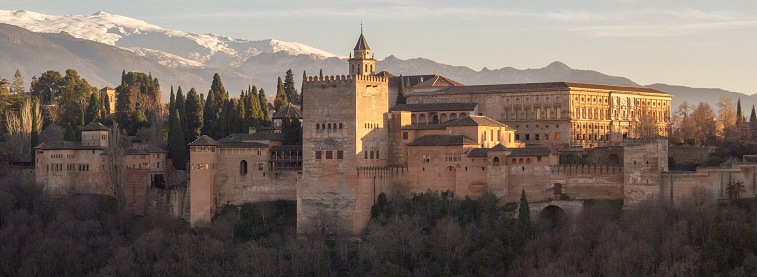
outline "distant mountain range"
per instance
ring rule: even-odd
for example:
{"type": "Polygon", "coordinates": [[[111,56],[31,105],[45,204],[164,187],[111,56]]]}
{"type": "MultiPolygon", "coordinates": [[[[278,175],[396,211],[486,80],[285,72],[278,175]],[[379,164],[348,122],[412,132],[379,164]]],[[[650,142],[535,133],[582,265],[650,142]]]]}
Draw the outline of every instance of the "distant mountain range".
{"type": "MultiPolygon", "coordinates": [[[[207,93],[215,71],[220,73],[226,87],[233,96],[252,83],[266,89],[269,98],[275,91],[276,79],[292,68],[298,83],[303,70],[314,76],[321,70],[327,75],[347,75],[346,57],[341,57],[303,44],[272,39],[251,41],[212,34],[198,34],[166,29],[132,18],[100,12],[88,16],[80,15],[52,16],[29,11],[0,11],[0,77],[10,79],[16,69],[20,69],[26,78],[27,87],[31,77],[51,69],[62,71],[68,68],[75,69],[92,84],[98,87],[113,86],[119,84],[121,70],[149,72],[159,79],[164,92],[171,86],[182,86],[185,91],[194,86],[200,93],[207,93]]],[[[377,62],[377,68],[396,75],[433,74],[442,75],[465,84],[486,84],[566,81],[631,86],[641,86],[627,78],[607,75],[596,71],[573,69],[558,61],[537,69],[517,69],[510,67],[477,71],[464,66],[452,66],[421,58],[402,60],[392,55],[377,62]]],[[[691,103],[708,102],[714,107],[721,95],[740,100],[747,114],[752,105],[757,105],[757,97],[719,89],[706,89],[660,84],[646,86],[674,94],[674,108],[684,100],[691,103]]]]}

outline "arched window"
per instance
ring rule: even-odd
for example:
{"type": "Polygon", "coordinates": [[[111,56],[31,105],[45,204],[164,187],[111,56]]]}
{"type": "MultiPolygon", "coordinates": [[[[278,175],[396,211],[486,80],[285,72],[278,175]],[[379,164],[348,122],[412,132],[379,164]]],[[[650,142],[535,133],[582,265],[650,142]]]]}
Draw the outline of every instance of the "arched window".
{"type": "Polygon", "coordinates": [[[343,129],[343,124],[341,123],[339,123],[339,129],[343,129]]]}
{"type": "Polygon", "coordinates": [[[526,159],[526,164],[531,164],[531,159],[529,158],[526,159]]]}
{"type": "Polygon", "coordinates": [[[331,123],[328,123],[327,126],[328,129],[331,129],[332,128],[331,123]]]}
{"type": "Polygon", "coordinates": [[[320,128],[320,124],[316,124],[316,130],[319,130],[320,128]]]}
{"type": "Polygon", "coordinates": [[[240,170],[240,175],[246,175],[248,171],[247,165],[247,161],[245,160],[241,160],[239,167],[240,165],[239,172],[240,170]]]}
{"type": "Polygon", "coordinates": [[[523,158],[520,158],[518,162],[518,164],[523,164],[524,161],[523,158]]]}
{"type": "Polygon", "coordinates": [[[494,157],[493,160],[493,166],[500,166],[500,161],[499,157],[494,157]]]}

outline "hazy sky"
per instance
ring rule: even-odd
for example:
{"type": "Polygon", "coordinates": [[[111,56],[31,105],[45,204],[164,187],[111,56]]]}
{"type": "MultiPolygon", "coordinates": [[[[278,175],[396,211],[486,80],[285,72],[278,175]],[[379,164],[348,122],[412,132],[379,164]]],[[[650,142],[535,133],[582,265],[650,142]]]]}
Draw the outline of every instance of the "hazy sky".
{"type": "Polygon", "coordinates": [[[554,61],[562,61],[572,68],[596,70],[610,75],[623,76],[643,85],[660,82],[698,87],[716,87],[751,94],[757,90],[757,1],[645,0],[589,0],[585,1],[543,0],[486,1],[482,0],[430,2],[407,0],[365,1],[268,1],[90,0],[68,1],[2,0],[1,9],[22,9],[54,15],[77,14],[91,14],[101,10],[142,20],[166,28],[199,33],[211,33],[252,40],[271,38],[299,42],[340,55],[348,55],[357,39],[362,20],[366,37],[377,58],[394,55],[402,59],[422,57],[448,64],[469,66],[474,69],[512,67],[520,69],[543,67],[554,61]]]}

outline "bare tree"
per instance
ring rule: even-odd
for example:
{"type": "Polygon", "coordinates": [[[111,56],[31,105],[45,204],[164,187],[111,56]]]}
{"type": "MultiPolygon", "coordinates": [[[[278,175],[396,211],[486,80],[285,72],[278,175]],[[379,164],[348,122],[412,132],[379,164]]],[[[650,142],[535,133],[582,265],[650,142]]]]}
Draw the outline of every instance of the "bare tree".
{"type": "Polygon", "coordinates": [[[646,139],[656,138],[660,136],[660,133],[658,128],[657,121],[653,113],[646,109],[642,109],[639,114],[638,120],[635,125],[635,134],[637,138],[646,139]]]}
{"type": "Polygon", "coordinates": [[[125,156],[125,143],[122,139],[120,130],[117,122],[114,121],[111,129],[109,133],[109,143],[107,147],[107,155],[105,163],[106,181],[118,204],[119,209],[122,210],[125,208],[125,178],[124,173],[125,169],[123,161],[123,157],[125,156]]]}
{"type": "Polygon", "coordinates": [[[24,85],[24,80],[20,70],[17,69],[15,73],[13,81],[10,88],[10,92],[14,94],[21,94],[25,92],[24,85]]]}
{"type": "Polygon", "coordinates": [[[23,154],[29,152],[32,133],[36,130],[41,130],[42,126],[42,120],[40,110],[39,102],[31,98],[26,98],[18,112],[10,110],[8,110],[5,115],[6,121],[5,121],[8,138],[8,144],[12,149],[13,153],[18,154],[23,154]]]}
{"type": "Polygon", "coordinates": [[[718,106],[718,128],[723,131],[719,132],[721,137],[727,140],[737,139],[736,120],[737,122],[736,108],[733,101],[728,97],[723,96],[719,99],[718,106]]]}

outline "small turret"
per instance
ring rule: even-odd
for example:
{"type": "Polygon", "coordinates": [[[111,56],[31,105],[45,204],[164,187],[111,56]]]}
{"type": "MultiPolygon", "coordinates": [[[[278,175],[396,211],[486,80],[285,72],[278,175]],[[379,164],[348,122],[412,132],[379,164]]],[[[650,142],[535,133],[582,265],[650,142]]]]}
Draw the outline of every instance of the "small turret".
{"type": "Polygon", "coordinates": [[[374,59],[364,35],[363,36],[362,25],[361,28],[361,33],[351,56],[349,60],[349,69],[350,75],[373,75],[375,72],[375,59],[374,59]]]}

